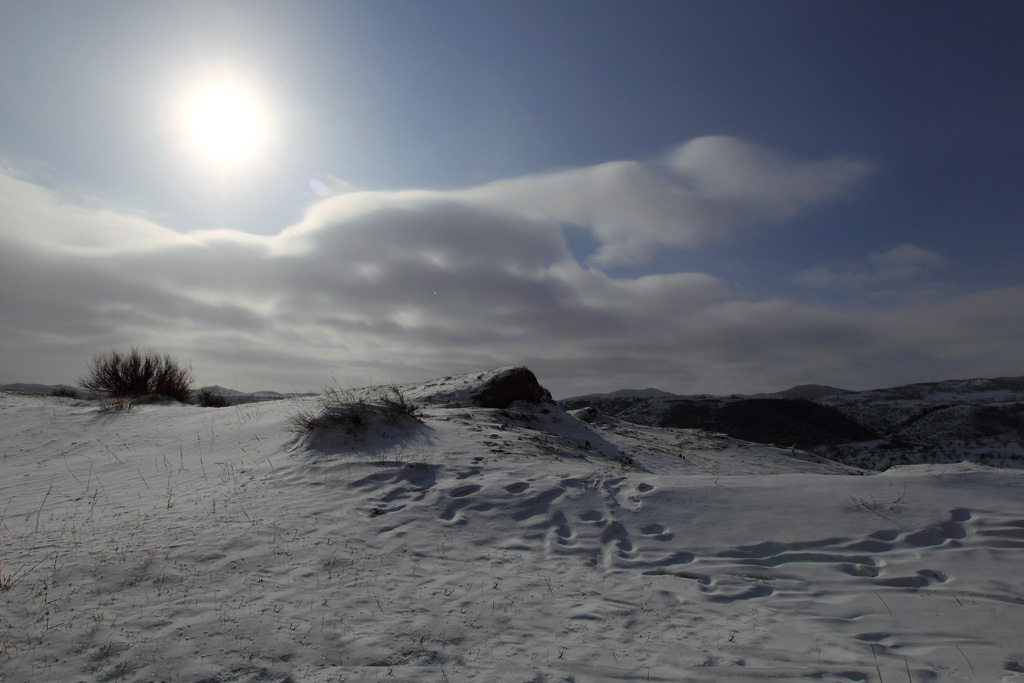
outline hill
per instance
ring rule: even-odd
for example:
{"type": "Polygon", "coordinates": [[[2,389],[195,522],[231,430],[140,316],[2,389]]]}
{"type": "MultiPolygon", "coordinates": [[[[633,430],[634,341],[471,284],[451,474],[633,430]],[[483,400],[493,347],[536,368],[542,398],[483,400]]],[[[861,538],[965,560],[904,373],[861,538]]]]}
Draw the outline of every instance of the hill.
{"type": "Polygon", "coordinates": [[[590,407],[635,423],[656,426],[701,429],[759,443],[795,446],[846,464],[869,469],[880,469],[903,464],[958,462],[965,459],[1002,467],[1024,467],[1024,377],[943,381],[857,392],[816,385],[801,385],[785,391],[755,396],[686,396],[652,397],[599,394],[562,400],[560,404],[569,409],[590,407]]]}
{"type": "Polygon", "coordinates": [[[165,681],[236,683],[359,680],[428,681],[593,681],[858,680],[1020,680],[1024,670],[1024,579],[1016,569],[1024,546],[1024,473],[965,464],[904,467],[873,475],[805,453],[750,443],[705,431],[642,426],[590,409],[563,411],[527,369],[506,368],[397,387],[371,387],[213,409],[165,402],[105,413],[100,401],[0,393],[0,678],[10,681],[165,681]]]}
{"type": "Polygon", "coordinates": [[[825,385],[809,384],[805,384],[792,387],[792,388],[771,394],[763,395],[756,395],[755,398],[779,398],[797,400],[801,399],[813,401],[832,395],[839,394],[852,393],[847,390],[825,385]]]}

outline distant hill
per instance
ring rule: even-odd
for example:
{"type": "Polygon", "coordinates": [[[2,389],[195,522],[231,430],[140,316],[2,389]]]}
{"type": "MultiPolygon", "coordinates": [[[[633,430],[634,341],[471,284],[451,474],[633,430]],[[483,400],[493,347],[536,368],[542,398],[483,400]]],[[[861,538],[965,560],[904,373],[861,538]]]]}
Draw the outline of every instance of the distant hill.
{"type": "Polygon", "coordinates": [[[875,439],[877,435],[835,409],[804,400],[780,398],[714,397],[686,397],[674,396],[670,398],[618,397],[608,395],[604,397],[578,398],[559,402],[568,409],[590,407],[607,414],[647,426],[701,429],[753,442],[808,450],[819,446],[875,439]]]}
{"type": "Polygon", "coordinates": [[[562,400],[560,404],[569,409],[588,407],[620,419],[643,425],[707,430],[758,443],[793,446],[851,465],[872,469],[884,469],[893,465],[971,460],[990,465],[1024,467],[1024,376],[987,379],[950,380],[855,392],[829,386],[806,384],[775,393],[752,396],[642,396],[634,392],[599,394],[562,400]]]}
{"type": "Polygon", "coordinates": [[[699,428],[752,442],[810,450],[819,446],[877,439],[877,435],[836,410],[805,400],[758,398],[735,400],[678,401],[673,403],[661,416],[657,426],[668,427],[699,428]]]}
{"type": "MultiPolygon", "coordinates": [[[[233,404],[246,403],[260,401],[277,400],[296,394],[284,394],[273,391],[260,391],[247,393],[225,388],[218,385],[213,385],[197,389],[194,393],[205,389],[223,397],[233,404]]],[[[70,389],[75,391],[81,398],[90,398],[95,397],[95,393],[81,387],[68,385],[49,385],[30,383],[12,383],[0,385],[0,390],[29,394],[52,395],[57,391],[70,389]]]]}
{"type": "MultiPolygon", "coordinates": [[[[654,388],[645,389],[625,389],[603,393],[594,393],[570,397],[561,400],[569,402],[592,399],[603,400],[655,398],[713,398],[717,396],[705,394],[684,395],[676,394],[654,388]]],[[[754,394],[748,396],[740,394],[730,395],[734,397],[757,398],[776,398],[816,400],[823,397],[835,394],[850,393],[849,390],[831,386],[812,384],[803,384],[778,392],[754,394]]]]}
{"type": "Polygon", "coordinates": [[[652,398],[675,397],[678,395],[654,388],[648,388],[646,389],[624,389],[606,393],[596,393],[567,398],[562,400],[571,401],[585,399],[610,399],[633,398],[652,398]]]}
{"type": "Polygon", "coordinates": [[[212,385],[196,390],[199,391],[207,390],[226,399],[232,405],[237,404],[273,400],[278,400],[286,397],[289,395],[273,391],[264,390],[255,392],[248,393],[226,388],[218,385],[212,385]]]}
{"type": "Polygon", "coordinates": [[[802,384],[783,391],[767,394],[761,394],[755,395],[751,398],[772,398],[795,399],[816,400],[826,396],[837,394],[852,393],[848,390],[826,385],[808,384],[802,384]]]}
{"type": "Polygon", "coordinates": [[[88,394],[88,391],[80,387],[68,385],[47,385],[31,383],[12,383],[8,384],[0,385],[0,390],[29,394],[52,395],[55,391],[71,389],[83,394],[88,394]]]}

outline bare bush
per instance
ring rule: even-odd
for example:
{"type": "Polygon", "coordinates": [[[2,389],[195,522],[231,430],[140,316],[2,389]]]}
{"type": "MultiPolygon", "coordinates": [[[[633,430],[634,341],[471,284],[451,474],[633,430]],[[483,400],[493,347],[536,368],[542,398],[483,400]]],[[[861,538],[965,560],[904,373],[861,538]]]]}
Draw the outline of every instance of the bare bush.
{"type": "Polygon", "coordinates": [[[402,391],[397,386],[389,386],[380,389],[379,399],[396,417],[404,415],[419,420],[422,414],[422,407],[420,404],[408,399],[402,391]]]}
{"type": "Polygon", "coordinates": [[[217,393],[207,386],[196,392],[196,400],[198,404],[203,407],[228,407],[230,403],[227,398],[222,395],[217,393]]]}
{"type": "Polygon", "coordinates": [[[77,399],[80,397],[78,391],[71,387],[61,386],[53,390],[52,396],[73,399],[77,399]]]}
{"type": "Polygon", "coordinates": [[[352,434],[362,425],[366,404],[365,399],[356,395],[352,390],[345,391],[335,386],[324,386],[316,400],[316,408],[304,408],[289,419],[289,430],[301,434],[309,434],[321,428],[339,427],[352,434]]]}
{"type": "Polygon", "coordinates": [[[301,434],[309,434],[321,428],[335,428],[350,434],[358,433],[374,415],[390,424],[396,424],[406,417],[421,422],[422,406],[407,398],[401,390],[394,386],[377,386],[364,390],[343,390],[335,386],[324,386],[313,407],[303,409],[289,419],[289,431],[301,434]]]}
{"type": "Polygon", "coordinates": [[[95,356],[89,366],[89,374],[80,381],[81,386],[91,390],[104,393],[115,398],[128,398],[135,399],[146,396],[164,396],[186,403],[191,396],[192,374],[191,366],[183,366],[167,354],[161,355],[153,351],[142,352],[133,347],[127,351],[114,349],[95,356]]]}

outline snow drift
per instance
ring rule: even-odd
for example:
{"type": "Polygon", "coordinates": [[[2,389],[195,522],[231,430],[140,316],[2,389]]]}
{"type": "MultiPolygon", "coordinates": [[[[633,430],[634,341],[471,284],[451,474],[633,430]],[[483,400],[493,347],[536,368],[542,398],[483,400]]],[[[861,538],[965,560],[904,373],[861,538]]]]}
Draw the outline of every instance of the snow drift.
{"type": "Polygon", "coordinates": [[[316,401],[311,396],[217,408],[167,404],[144,404],[127,413],[101,413],[93,401],[0,393],[0,678],[9,681],[182,681],[196,683],[367,680],[424,681],[805,680],[1024,681],[1024,577],[1024,509],[1021,472],[963,464],[904,467],[873,475],[801,452],[763,446],[698,431],[645,427],[588,411],[575,417],[550,402],[524,372],[509,368],[400,387],[424,407],[417,427],[390,434],[372,430],[321,449],[300,443],[287,428],[291,417],[316,401]]]}

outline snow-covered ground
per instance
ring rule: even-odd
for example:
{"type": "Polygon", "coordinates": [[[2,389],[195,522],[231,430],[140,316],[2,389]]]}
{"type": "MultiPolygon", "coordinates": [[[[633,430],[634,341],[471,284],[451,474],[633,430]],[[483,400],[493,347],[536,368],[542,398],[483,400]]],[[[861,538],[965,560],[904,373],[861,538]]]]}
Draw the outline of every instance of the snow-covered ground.
{"type": "Polygon", "coordinates": [[[1024,472],[963,464],[904,467],[869,475],[811,456],[686,430],[659,430],[587,413],[573,416],[550,404],[515,403],[504,409],[475,407],[468,399],[487,373],[404,388],[407,396],[426,402],[422,421],[365,419],[359,428],[305,440],[289,430],[289,417],[317,405],[308,397],[216,408],[146,403],[129,412],[99,412],[99,403],[0,392],[0,681],[183,681],[187,683],[374,681],[978,681],[1024,681],[1024,472]]]}

